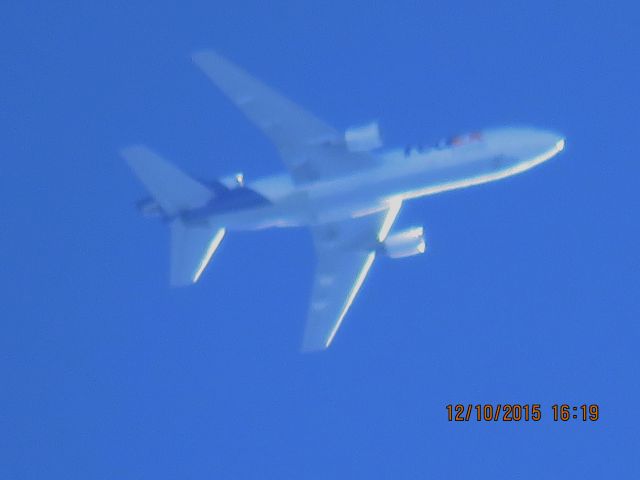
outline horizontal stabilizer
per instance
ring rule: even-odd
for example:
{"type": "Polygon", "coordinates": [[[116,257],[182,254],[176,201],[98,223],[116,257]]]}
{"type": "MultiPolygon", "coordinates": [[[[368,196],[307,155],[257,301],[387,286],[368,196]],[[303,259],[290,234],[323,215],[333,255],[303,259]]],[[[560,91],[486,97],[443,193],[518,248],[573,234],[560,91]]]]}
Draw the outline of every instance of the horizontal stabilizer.
{"type": "Polygon", "coordinates": [[[183,211],[200,207],[206,204],[212,197],[212,192],[206,187],[181,171],[173,165],[146,147],[141,145],[124,148],[121,152],[122,155],[139,178],[167,215],[172,216],[176,215],[183,211]]]}
{"type": "Polygon", "coordinates": [[[222,240],[226,232],[224,228],[213,228],[201,225],[193,226],[184,224],[181,220],[177,219],[170,224],[171,240],[171,286],[186,286],[197,282],[222,240]]]}

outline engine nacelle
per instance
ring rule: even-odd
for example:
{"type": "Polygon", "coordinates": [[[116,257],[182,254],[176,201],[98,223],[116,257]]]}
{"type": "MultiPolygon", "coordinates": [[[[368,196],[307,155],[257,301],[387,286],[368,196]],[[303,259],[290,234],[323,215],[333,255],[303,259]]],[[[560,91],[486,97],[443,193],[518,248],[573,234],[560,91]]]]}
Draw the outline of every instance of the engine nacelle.
{"type": "Polygon", "coordinates": [[[366,125],[352,127],[346,130],[345,135],[345,141],[349,151],[356,152],[370,151],[382,146],[382,142],[377,122],[373,122],[366,125]]]}
{"type": "Polygon", "coordinates": [[[388,236],[383,243],[384,253],[391,258],[401,258],[421,254],[425,252],[426,248],[424,237],[423,227],[414,227],[388,236]]]}

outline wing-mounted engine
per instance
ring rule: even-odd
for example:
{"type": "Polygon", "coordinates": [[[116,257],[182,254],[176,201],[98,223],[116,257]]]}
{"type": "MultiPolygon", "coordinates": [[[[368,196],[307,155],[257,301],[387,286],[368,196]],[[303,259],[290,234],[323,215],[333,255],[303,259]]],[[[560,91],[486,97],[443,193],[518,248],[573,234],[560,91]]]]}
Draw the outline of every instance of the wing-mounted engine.
{"type": "Polygon", "coordinates": [[[377,122],[372,122],[366,125],[351,127],[345,131],[345,140],[348,150],[354,152],[360,152],[371,151],[383,145],[377,122]]]}
{"type": "Polygon", "coordinates": [[[401,258],[421,254],[425,252],[426,246],[423,229],[422,227],[414,227],[389,235],[382,244],[383,251],[389,258],[401,258]]]}

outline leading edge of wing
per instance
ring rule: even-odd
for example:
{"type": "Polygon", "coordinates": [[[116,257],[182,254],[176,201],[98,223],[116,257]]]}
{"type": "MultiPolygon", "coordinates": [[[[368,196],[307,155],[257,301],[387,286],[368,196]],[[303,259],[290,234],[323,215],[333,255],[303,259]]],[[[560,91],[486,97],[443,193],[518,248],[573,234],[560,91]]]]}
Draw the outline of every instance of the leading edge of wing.
{"type": "MultiPolygon", "coordinates": [[[[372,251],[363,253],[349,259],[341,259],[342,271],[338,276],[343,277],[336,281],[340,283],[337,290],[334,286],[330,291],[330,296],[313,299],[311,305],[303,340],[302,352],[310,352],[324,350],[330,346],[346,315],[362,285],[375,259],[376,253],[372,251]],[[343,301],[343,291],[348,291],[347,298],[343,301]]],[[[334,274],[319,273],[319,277],[316,281],[315,291],[322,288],[324,282],[330,281],[336,282],[334,274]]]]}
{"type": "Polygon", "coordinates": [[[376,257],[376,245],[385,240],[401,208],[401,199],[390,200],[388,209],[364,217],[346,220],[338,223],[315,227],[312,231],[318,258],[310,307],[302,344],[302,352],[322,351],[331,345],[366,277],[376,257]]]}
{"type": "MultiPolygon", "coordinates": [[[[299,106],[275,90],[249,74],[241,68],[212,50],[203,50],[192,53],[192,60],[221,91],[274,143],[284,157],[302,148],[340,139],[340,135],[334,128],[299,106]]],[[[285,162],[289,163],[293,159],[285,158],[285,162]]]]}
{"type": "Polygon", "coordinates": [[[342,175],[372,166],[372,157],[365,152],[353,152],[348,149],[343,135],[333,127],[250,75],[242,69],[210,49],[193,53],[192,60],[218,88],[243,112],[245,116],[259,128],[276,147],[280,156],[295,182],[303,183],[342,175]]]}

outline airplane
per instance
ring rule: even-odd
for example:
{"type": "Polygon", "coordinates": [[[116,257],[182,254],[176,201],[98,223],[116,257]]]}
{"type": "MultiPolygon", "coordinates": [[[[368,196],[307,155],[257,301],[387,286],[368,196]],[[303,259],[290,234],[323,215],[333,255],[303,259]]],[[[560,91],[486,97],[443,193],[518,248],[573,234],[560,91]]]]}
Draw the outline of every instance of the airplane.
{"type": "Polygon", "coordinates": [[[171,239],[170,281],[175,287],[197,283],[227,233],[276,227],[308,227],[311,231],[317,258],[315,276],[302,344],[302,352],[321,351],[330,346],[377,256],[400,258],[421,254],[426,250],[423,226],[391,231],[404,201],[498,180],[526,171],[550,159],[564,149],[564,137],[551,131],[521,127],[492,128],[453,137],[431,148],[398,148],[384,151],[378,125],[374,122],[340,131],[309,113],[213,51],[200,51],[192,54],[192,60],[204,73],[274,144],[288,172],[246,182],[241,173],[208,182],[199,181],[187,175],[144,145],[133,145],[120,152],[152,197],[138,203],[143,214],[159,217],[169,226],[171,239]]]}

